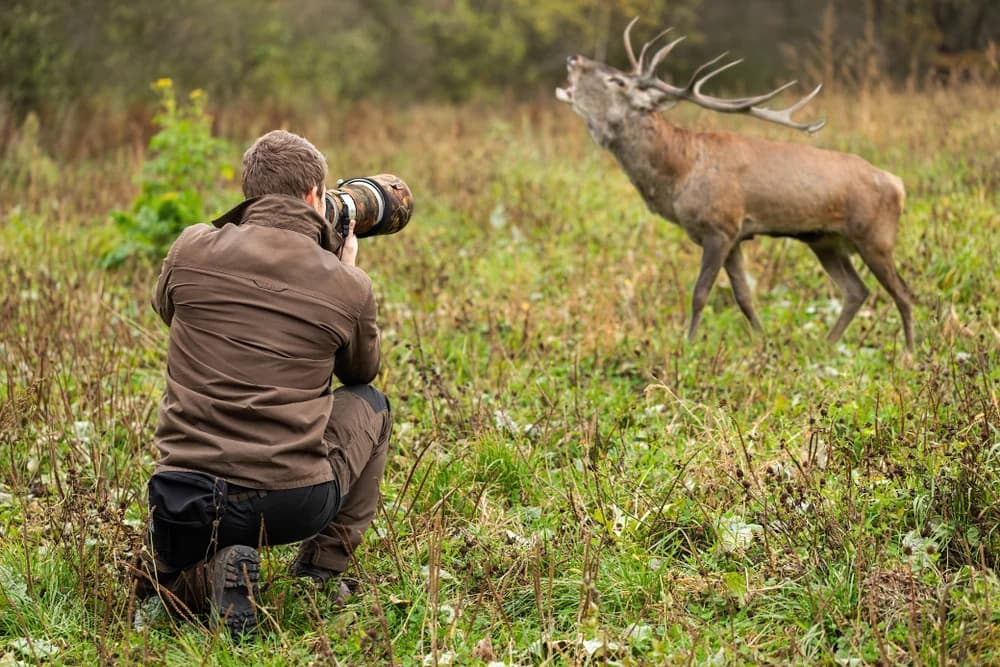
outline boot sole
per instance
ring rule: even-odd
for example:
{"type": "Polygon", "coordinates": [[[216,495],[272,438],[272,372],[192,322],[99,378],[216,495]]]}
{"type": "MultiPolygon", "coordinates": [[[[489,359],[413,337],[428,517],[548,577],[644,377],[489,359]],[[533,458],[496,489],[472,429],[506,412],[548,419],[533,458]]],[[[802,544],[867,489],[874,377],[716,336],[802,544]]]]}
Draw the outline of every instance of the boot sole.
{"type": "Polygon", "coordinates": [[[221,549],[212,560],[209,573],[212,593],[212,625],[217,628],[220,622],[226,626],[234,640],[240,640],[255,633],[257,625],[256,599],[259,593],[260,557],[256,549],[242,544],[221,549]]]}

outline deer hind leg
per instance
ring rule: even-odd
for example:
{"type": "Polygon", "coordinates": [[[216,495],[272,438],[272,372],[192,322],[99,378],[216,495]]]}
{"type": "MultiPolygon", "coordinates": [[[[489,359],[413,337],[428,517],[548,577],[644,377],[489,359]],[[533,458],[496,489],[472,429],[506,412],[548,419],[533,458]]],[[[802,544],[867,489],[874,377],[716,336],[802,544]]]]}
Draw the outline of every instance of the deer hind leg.
{"type": "Polygon", "coordinates": [[[902,320],[906,346],[909,352],[913,352],[912,298],[893,261],[891,250],[887,251],[877,248],[866,247],[858,244],[858,249],[865,263],[894,300],[902,320]]]}
{"type": "Polygon", "coordinates": [[[729,253],[725,260],[724,267],[729,278],[736,302],[754,330],[759,332],[763,329],[753,307],[750,290],[744,271],[741,244],[737,243],[729,253]]]}
{"type": "Polygon", "coordinates": [[[850,323],[868,296],[869,291],[855,270],[846,251],[834,241],[827,240],[808,244],[826,272],[842,292],[843,304],[841,312],[836,322],[828,335],[828,341],[832,343],[839,340],[846,328],[850,323]]]}
{"type": "Polygon", "coordinates": [[[703,310],[715,281],[732,246],[732,242],[723,237],[713,236],[702,241],[703,252],[699,274],[692,296],[692,318],[688,334],[688,340],[693,341],[703,310]]]}

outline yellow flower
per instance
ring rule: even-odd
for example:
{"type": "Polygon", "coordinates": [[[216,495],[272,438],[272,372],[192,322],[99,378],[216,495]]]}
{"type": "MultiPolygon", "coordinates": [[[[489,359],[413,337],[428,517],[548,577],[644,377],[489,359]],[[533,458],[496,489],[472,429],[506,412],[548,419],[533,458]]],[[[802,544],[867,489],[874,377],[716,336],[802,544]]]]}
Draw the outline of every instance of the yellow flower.
{"type": "Polygon", "coordinates": [[[192,90],[189,94],[189,98],[192,100],[196,100],[201,98],[204,96],[204,92],[201,88],[197,88],[192,90]]]}
{"type": "Polygon", "coordinates": [[[163,89],[171,87],[173,82],[171,78],[164,77],[157,80],[154,84],[156,88],[163,89]]]}

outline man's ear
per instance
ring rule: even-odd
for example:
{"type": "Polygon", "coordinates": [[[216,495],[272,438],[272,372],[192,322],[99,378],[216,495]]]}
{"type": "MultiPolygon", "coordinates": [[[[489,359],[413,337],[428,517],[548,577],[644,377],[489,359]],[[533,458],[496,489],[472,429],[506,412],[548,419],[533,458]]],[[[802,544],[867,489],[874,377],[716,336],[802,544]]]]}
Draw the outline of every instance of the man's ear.
{"type": "Polygon", "coordinates": [[[318,200],[318,186],[314,186],[304,195],[304,199],[311,205],[315,207],[315,205],[318,200]]]}

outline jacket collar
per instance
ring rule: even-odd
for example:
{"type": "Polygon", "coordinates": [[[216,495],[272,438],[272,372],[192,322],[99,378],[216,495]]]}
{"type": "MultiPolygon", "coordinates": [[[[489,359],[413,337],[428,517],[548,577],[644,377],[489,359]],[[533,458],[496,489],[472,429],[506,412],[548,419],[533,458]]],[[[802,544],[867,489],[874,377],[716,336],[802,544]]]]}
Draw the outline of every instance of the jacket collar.
{"type": "Polygon", "coordinates": [[[323,217],[303,199],[285,195],[272,194],[247,199],[213,221],[213,225],[220,228],[227,224],[241,225],[245,224],[290,230],[313,239],[325,250],[335,253],[340,249],[343,240],[332,224],[323,217]]]}

